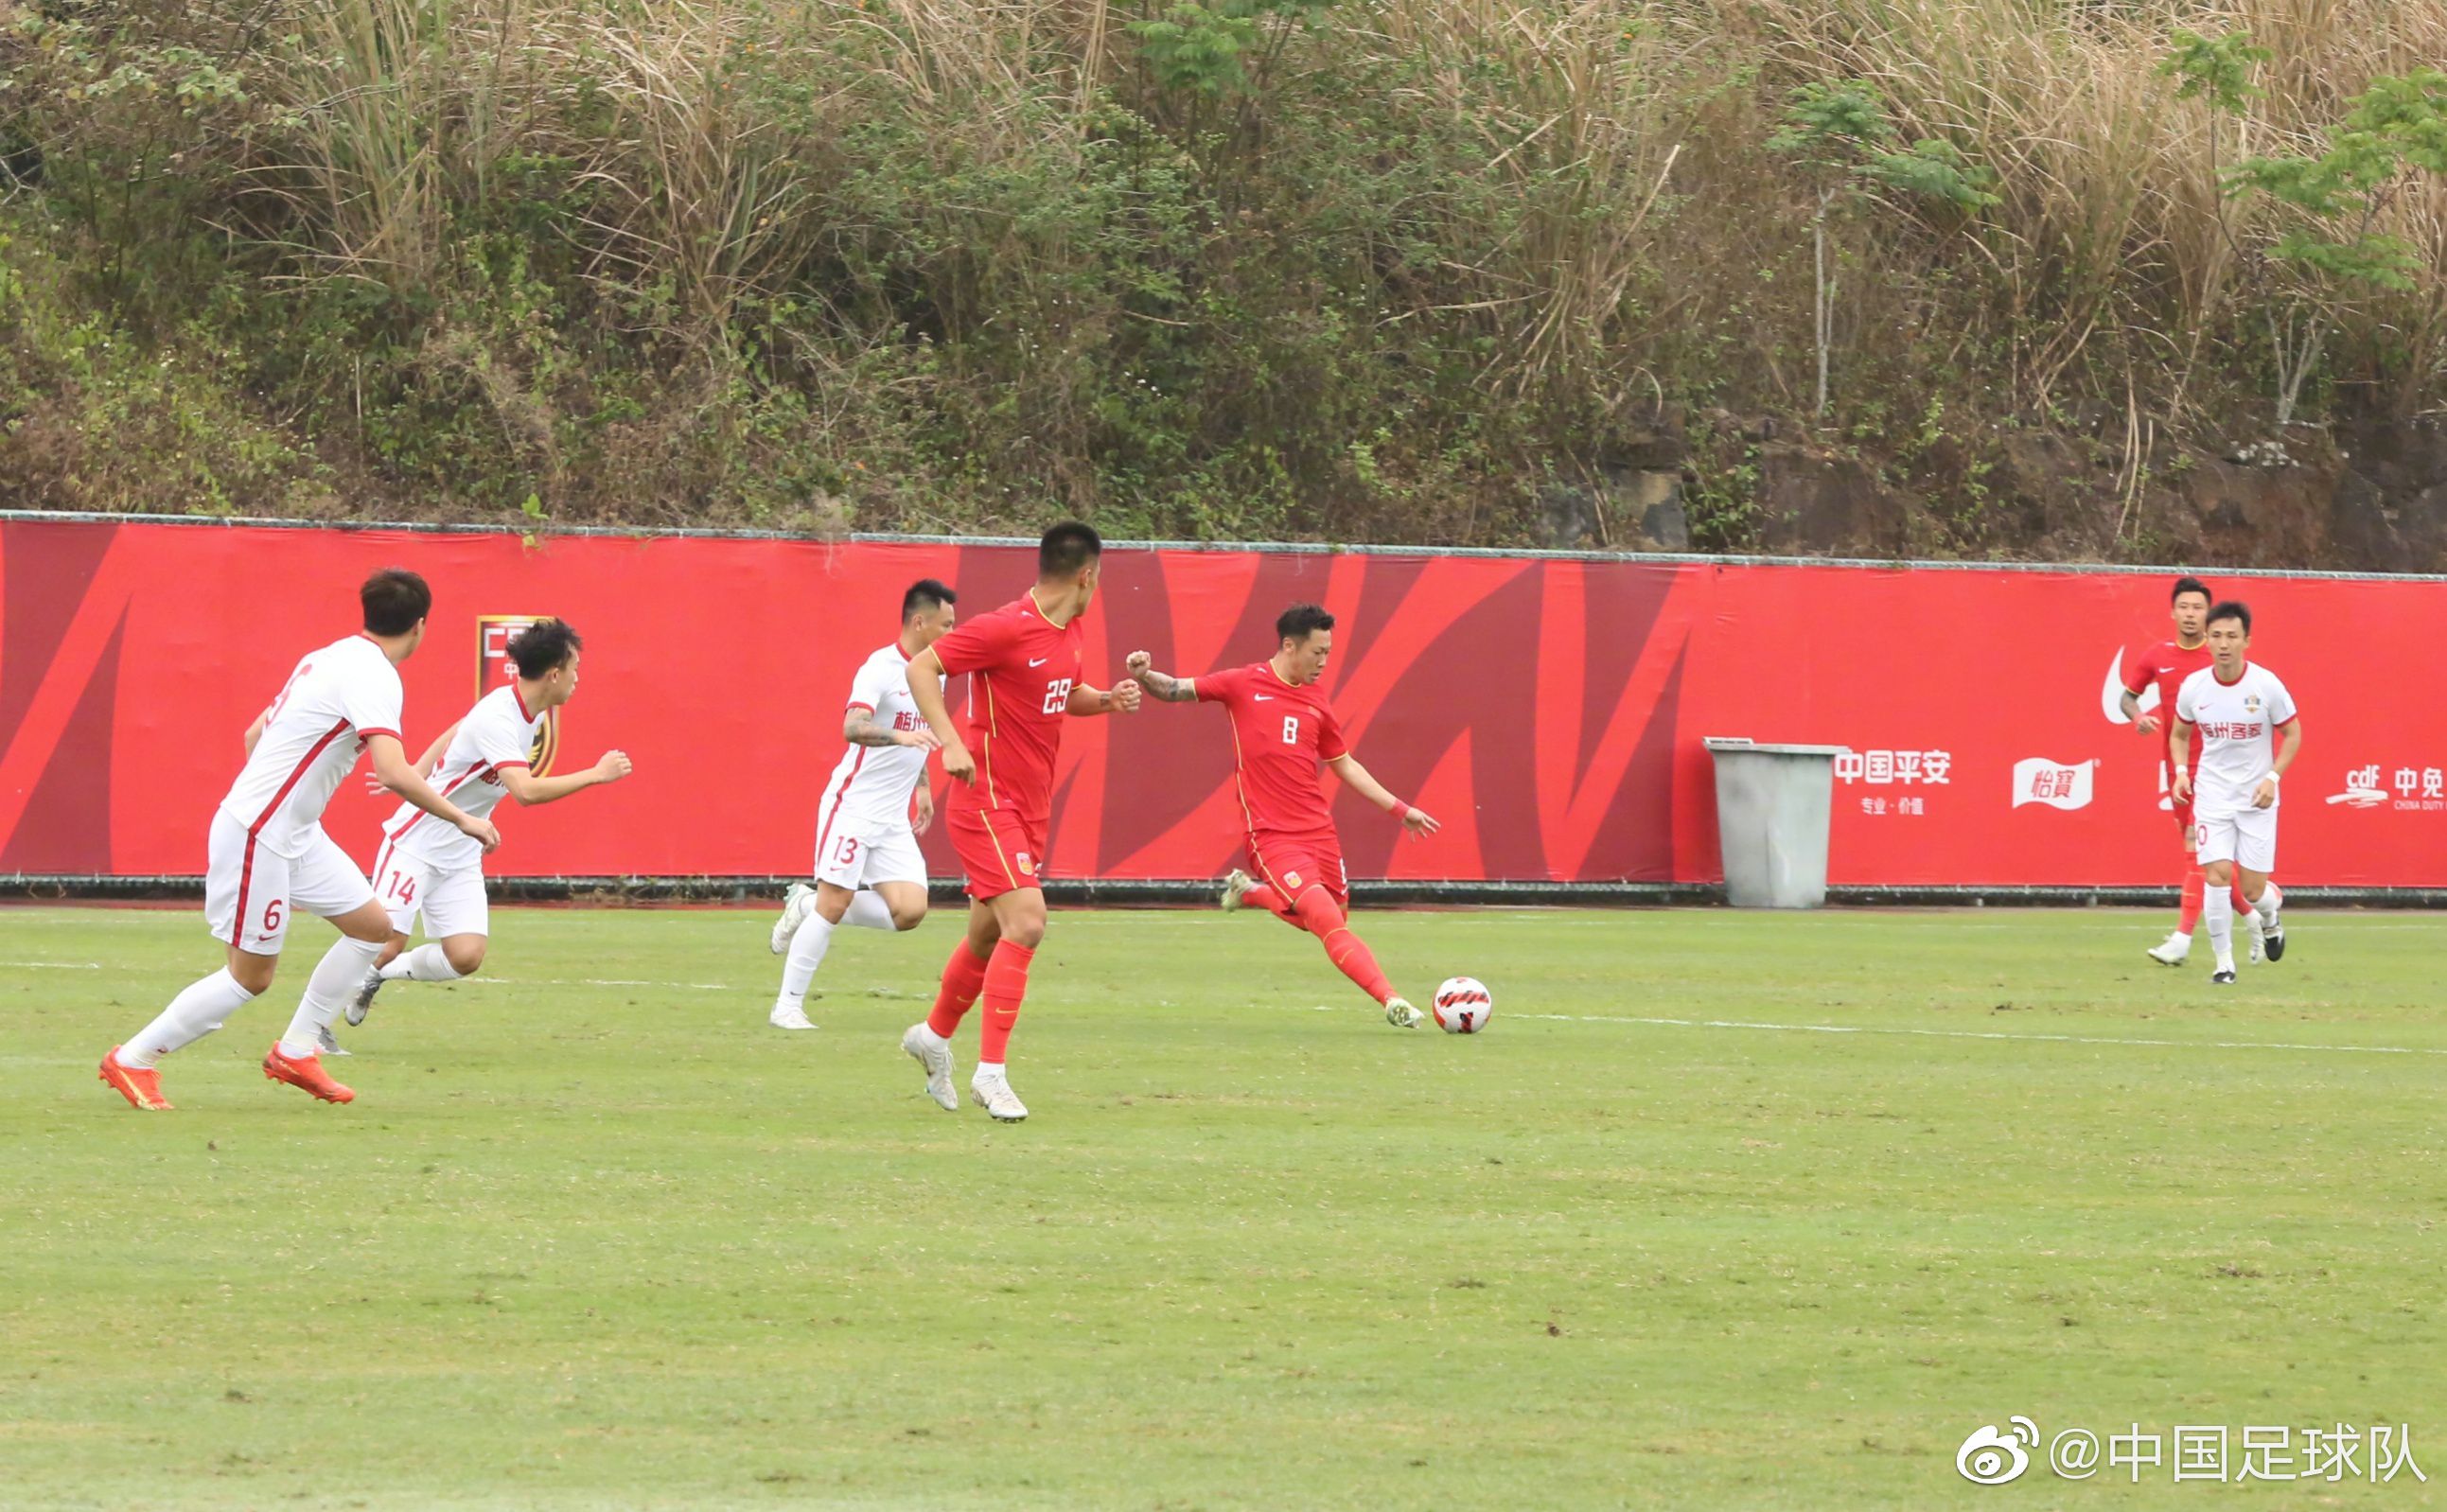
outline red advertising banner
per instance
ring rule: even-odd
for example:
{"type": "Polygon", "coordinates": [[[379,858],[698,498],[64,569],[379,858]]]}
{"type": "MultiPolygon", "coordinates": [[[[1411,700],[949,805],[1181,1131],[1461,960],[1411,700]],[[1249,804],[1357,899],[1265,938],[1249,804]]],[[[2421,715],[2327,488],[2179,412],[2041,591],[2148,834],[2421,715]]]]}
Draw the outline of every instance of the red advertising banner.
{"type": "MultiPolygon", "coordinates": [[[[1831,879],[1839,885],[2095,886],[2168,884],[2177,852],[2154,741],[2119,721],[2114,697],[2126,658],[2168,634],[2164,576],[2072,571],[1116,548],[1086,627],[1091,681],[1109,683],[1134,649],[1185,675],[1263,659],[1282,606],[1314,598],[1340,619],[1327,683],[1355,749],[1381,781],[1446,822],[1433,840],[1399,844],[1394,822],[1346,793],[1336,803],[1353,878],[1706,883],[1719,877],[1708,735],[1841,745],[1831,879]]],[[[504,810],[497,876],[756,876],[805,873],[852,671],[896,633],[901,592],[920,576],[953,582],[971,614],[1015,597],[1033,580],[1033,551],[1005,545],[502,535],[22,519],[0,522],[0,875],[191,876],[201,873],[207,820],[242,761],[241,734],[304,652],[355,629],[355,583],[378,565],[414,567],[437,594],[427,641],[404,669],[411,755],[502,675],[502,645],[526,618],[557,614],[585,635],[583,687],[547,741],[563,770],[618,746],[636,763],[628,782],[533,812],[504,810]]],[[[2447,642],[2447,584],[2432,579],[2211,578],[2257,614],[2253,656],[2286,681],[2303,710],[2305,753],[2286,785],[2278,873],[2301,884],[2365,887],[2447,885],[2447,707],[2427,696],[2433,649],[2447,642]]],[[[1214,877],[1238,854],[1229,734],[1219,709],[1152,705],[1137,715],[1073,722],[1062,751],[1048,876],[1122,880],[1214,877]]],[[[340,842],[370,859],[384,803],[349,783],[326,818],[340,842]]],[[[939,833],[927,841],[939,872],[954,871],[939,833]]]]}

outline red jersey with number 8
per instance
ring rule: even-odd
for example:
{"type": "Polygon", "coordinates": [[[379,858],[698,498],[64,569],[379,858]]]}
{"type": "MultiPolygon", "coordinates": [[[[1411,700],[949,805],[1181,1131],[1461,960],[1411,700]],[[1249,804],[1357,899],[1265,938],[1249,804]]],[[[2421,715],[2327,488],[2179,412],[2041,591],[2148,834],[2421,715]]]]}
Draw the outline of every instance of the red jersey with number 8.
{"type": "Polygon", "coordinates": [[[971,676],[963,739],[977,763],[974,784],[953,784],[950,802],[1038,823],[1049,816],[1061,729],[1071,693],[1078,686],[1082,665],[1083,630],[1080,615],[1058,627],[1046,618],[1031,595],[958,625],[932,646],[946,674],[971,676]]]}
{"type": "Polygon", "coordinates": [[[1348,749],[1331,705],[1318,684],[1294,685],[1283,680],[1268,661],[1194,678],[1197,699],[1225,705],[1234,732],[1238,789],[1249,836],[1308,839],[1333,835],[1331,813],[1318,776],[1319,762],[1343,756],[1348,749]]]}

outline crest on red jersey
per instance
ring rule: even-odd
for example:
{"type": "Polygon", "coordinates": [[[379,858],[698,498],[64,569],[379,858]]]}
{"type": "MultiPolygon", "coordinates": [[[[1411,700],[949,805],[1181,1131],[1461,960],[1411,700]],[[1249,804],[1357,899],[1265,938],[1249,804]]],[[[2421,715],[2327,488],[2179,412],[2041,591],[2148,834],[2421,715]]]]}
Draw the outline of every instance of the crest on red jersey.
{"type": "MultiPolygon", "coordinates": [[[[507,654],[507,647],[523,631],[546,616],[514,615],[478,615],[476,681],[478,698],[517,680],[516,667],[507,654]]],[[[530,756],[532,775],[548,775],[559,746],[560,709],[547,710],[530,756]]]]}

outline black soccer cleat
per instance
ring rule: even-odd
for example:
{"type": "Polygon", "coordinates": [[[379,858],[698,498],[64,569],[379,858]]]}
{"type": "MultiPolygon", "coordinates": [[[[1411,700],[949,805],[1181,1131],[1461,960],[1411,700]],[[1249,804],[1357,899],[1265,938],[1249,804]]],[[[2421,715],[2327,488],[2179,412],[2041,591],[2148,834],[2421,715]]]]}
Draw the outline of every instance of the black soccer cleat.
{"type": "Polygon", "coordinates": [[[2267,927],[2264,938],[2265,951],[2267,960],[2271,962],[2282,960],[2286,947],[2286,939],[2282,922],[2273,922],[2267,927]]]}
{"type": "Polygon", "coordinates": [[[2231,969],[2215,971],[2210,979],[2212,986],[2233,986],[2237,980],[2237,973],[2231,969]]]}

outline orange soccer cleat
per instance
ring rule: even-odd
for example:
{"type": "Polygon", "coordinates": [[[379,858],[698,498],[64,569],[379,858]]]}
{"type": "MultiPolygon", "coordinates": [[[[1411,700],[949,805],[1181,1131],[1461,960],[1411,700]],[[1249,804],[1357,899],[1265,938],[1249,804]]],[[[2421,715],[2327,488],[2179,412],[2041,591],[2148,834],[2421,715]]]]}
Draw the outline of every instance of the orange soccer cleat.
{"type": "Polygon", "coordinates": [[[125,1097],[139,1110],[171,1110],[173,1106],[161,1092],[158,1070],[150,1068],[135,1068],[123,1066],[116,1059],[118,1046],[109,1052],[100,1065],[100,1079],[125,1097]]]}
{"type": "Polygon", "coordinates": [[[351,1088],[333,1080],[321,1067],[319,1056],[312,1055],[294,1059],[284,1056],[276,1040],[262,1062],[266,1078],[283,1082],[309,1092],[318,1099],[336,1104],[352,1102],[354,1094],[351,1088]]]}

